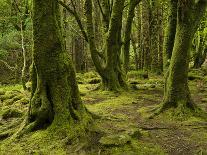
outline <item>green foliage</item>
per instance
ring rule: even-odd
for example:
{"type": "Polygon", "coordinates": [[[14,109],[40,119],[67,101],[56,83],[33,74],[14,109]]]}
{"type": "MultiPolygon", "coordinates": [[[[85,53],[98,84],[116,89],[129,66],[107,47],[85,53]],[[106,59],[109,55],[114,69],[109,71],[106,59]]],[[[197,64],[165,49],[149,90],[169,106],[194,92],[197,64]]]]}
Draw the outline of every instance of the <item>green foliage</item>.
{"type": "Polygon", "coordinates": [[[21,39],[20,32],[16,31],[11,31],[13,32],[8,33],[2,37],[0,39],[0,48],[3,49],[7,50],[8,51],[17,50],[21,50],[21,39]]]}

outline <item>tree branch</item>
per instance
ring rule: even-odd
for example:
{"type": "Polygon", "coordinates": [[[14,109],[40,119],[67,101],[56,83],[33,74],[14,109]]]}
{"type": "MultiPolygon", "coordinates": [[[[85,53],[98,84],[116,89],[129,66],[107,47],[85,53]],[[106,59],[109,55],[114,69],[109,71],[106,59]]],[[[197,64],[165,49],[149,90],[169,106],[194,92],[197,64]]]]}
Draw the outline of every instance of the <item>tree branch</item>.
{"type": "Polygon", "coordinates": [[[57,0],[60,5],[65,8],[68,12],[74,16],[77,23],[80,29],[83,36],[86,41],[87,42],[88,42],[88,38],[85,30],[82,23],[80,18],[77,12],[76,11],[74,6],[73,5],[74,10],[73,11],[70,7],[60,0],[57,0]]]}
{"type": "Polygon", "coordinates": [[[101,5],[99,0],[97,0],[98,5],[100,9],[101,13],[103,17],[104,18],[105,18],[105,14],[104,13],[101,5]]]}

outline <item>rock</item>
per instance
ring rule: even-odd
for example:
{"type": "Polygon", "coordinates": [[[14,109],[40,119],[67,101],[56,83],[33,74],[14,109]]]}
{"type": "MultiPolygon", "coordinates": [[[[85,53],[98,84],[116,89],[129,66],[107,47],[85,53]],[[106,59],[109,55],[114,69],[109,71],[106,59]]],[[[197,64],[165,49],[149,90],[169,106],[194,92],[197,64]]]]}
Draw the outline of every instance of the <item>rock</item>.
{"type": "Polygon", "coordinates": [[[101,145],[110,146],[118,146],[123,145],[131,141],[131,137],[129,135],[125,134],[115,134],[117,135],[113,135],[102,137],[99,141],[99,143],[103,144],[101,145]]]}

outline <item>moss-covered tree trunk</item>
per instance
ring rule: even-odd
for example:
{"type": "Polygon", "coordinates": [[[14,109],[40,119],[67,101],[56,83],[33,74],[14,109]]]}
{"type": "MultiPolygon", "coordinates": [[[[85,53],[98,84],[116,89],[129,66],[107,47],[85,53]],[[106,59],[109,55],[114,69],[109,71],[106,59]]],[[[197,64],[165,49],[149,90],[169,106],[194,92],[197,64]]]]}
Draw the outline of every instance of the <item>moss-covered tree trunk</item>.
{"type": "Polygon", "coordinates": [[[139,4],[140,0],[130,0],[128,13],[127,18],[125,31],[124,34],[125,32],[124,37],[124,64],[125,72],[128,72],[129,64],[130,58],[129,60],[130,53],[129,55],[130,49],[130,42],[131,38],[132,24],[135,14],[135,7],[139,4]]]}
{"type": "Polygon", "coordinates": [[[142,0],[140,4],[141,4],[141,11],[142,15],[141,22],[141,26],[142,42],[143,59],[144,64],[143,68],[145,71],[149,71],[150,69],[151,58],[150,55],[150,18],[149,20],[150,16],[150,1],[148,0],[142,0]]]}
{"type": "Polygon", "coordinates": [[[202,0],[201,0],[197,3],[194,2],[194,0],[185,1],[179,0],[178,3],[178,9],[177,7],[178,13],[177,24],[176,31],[174,47],[173,49],[172,56],[169,68],[169,71],[165,90],[164,99],[164,103],[161,110],[162,111],[166,109],[174,107],[175,108],[179,107],[181,111],[187,108],[194,110],[195,106],[191,98],[191,97],[188,85],[188,71],[190,55],[190,48],[192,41],[194,35],[198,27],[200,20],[203,15],[204,14],[207,2],[202,0]]]}
{"type": "Polygon", "coordinates": [[[104,90],[118,90],[122,88],[126,88],[127,87],[123,70],[121,64],[120,56],[122,43],[121,40],[122,18],[123,8],[124,10],[124,4],[125,0],[117,0],[114,2],[109,25],[108,30],[106,34],[104,48],[104,52],[100,52],[97,50],[94,31],[93,25],[92,6],[92,1],[90,0],[86,0],[85,4],[85,8],[86,12],[85,12],[87,20],[87,30],[91,55],[92,58],[97,71],[100,75],[102,79],[102,86],[104,90]]]}
{"type": "Polygon", "coordinates": [[[159,24],[158,19],[158,7],[159,3],[155,0],[151,0],[150,19],[151,23],[150,21],[150,28],[151,40],[150,44],[151,44],[150,48],[151,56],[151,71],[154,73],[158,73],[159,71],[158,63],[159,45],[159,27],[158,22],[159,24]]]}
{"type": "Polygon", "coordinates": [[[72,127],[78,126],[78,124],[87,123],[88,116],[86,110],[81,101],[79,94],[78,88],[75,77],[75,72],[68,54],[65,49],[64,46],[62,34],[60,13],[57,1],[53,0],[33,0],[33,29],[34,41],[33,58],[32,81],[32,92],[27,125],[26,128],[30,131],[49,126],[50,125],[56,128],[62,128],[70,126],[73,131],[72,127]]]}
{"type": "Polygon", "coordinates": [[[163,9],[164,7],[162,3],[160,4],[162,5],[159,5],[158,10],[158,14],[157,18],[159,27],[158,25],[158,32],[159,30],[158,35],[159,44],[158,49],[158,69],[159,67],[158,71],[161,73],[163,70],[163,40],[164,36],[163,38],[164,34],[163,25],[164,21],[163,14],[163,9]]]}
{"type": "Polygon", "coordinates": [[[166,15],[168,16],[166,25],[164,35],[163,52],[163,68],[164,72],[166,71],[169,66],[170,62],[170,61],[172,54],[174,43],[176,31],[177,17],[177,6],[178,0],[169,0],[168,5],[168,11],[166,15]]]}

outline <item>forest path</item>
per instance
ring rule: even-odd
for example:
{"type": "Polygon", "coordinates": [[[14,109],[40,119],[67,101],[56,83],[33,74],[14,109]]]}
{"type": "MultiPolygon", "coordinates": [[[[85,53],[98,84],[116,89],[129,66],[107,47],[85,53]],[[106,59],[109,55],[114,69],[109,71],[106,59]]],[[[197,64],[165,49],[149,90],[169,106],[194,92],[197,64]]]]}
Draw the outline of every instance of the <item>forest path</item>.
{"type": "MultiPolygon", "coordinates": [[[[148,88],[140,90],[127,92],[119,94],[107,94],[101,93],[89,94],[89,99],[92,95],[94,98],[93,99],[97,102],[88,102],[87,95],[84,97],[87,105],[88,109],[98,115],[102,116],[103,120],[96,122],[100,130],[106,135],[120,134],[131,129],[138,128],[145,134],[137,139],[140,142],[144,144],[152,144],[155,146],[157,146],[167,154],[174,155],[184,155],[207,154],[207,122],[199,119],[195,118],[182,122],[170,120],[161,117],[157,117],[153,119],[146,119],[145,113],[146,109],[152,109],[162,102],[163,92],[163,86],[159,86],[154,88],[148,88]]],[[[207,111],[207,102],[205,97],[207,96],[207,87],[199,80],[195,81],[190,81],[189,84],[192,92],[192,96],[196,104],[204,110],[207,111]]],[[[146,151],[138,154],[156,154],[156,152],[151,151],[151,153],[146,151]]],[[[107,154],[109,147],[102,150],[107,154]]],[[[128,152],[122,149],[122,151],[128,154],[128,152]]],[[[136,154],[135,152],[130,154],[136,154]]]]}

